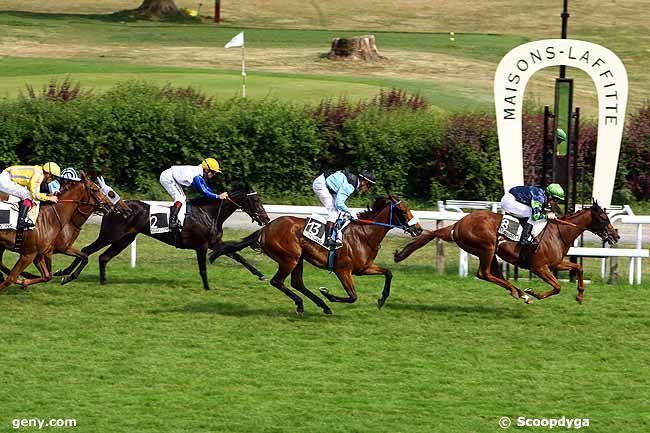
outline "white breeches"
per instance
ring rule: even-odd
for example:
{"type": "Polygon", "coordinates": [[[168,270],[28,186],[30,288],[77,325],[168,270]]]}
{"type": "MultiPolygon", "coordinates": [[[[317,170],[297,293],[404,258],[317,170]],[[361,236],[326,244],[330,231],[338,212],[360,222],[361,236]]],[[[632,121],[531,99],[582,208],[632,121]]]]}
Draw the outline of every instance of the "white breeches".
{"type": "Polygon", "coordinates": [[[314,192],[328,212],[327,221],[334,222],[336,221],[339,213],[334,204],[334,199],[332,195],[328,189],[326,184],[324,175],[319,175],[314,181],[312,187],[314,192]]]}
{"type": "Polygon", "coordinates": [[[501,206],[504,211],[513,215],[520,218],[522,217],[526,217],[530,218],[532,214],[532,207],[528,206],[517,201],[511,193],[507,192],[501,199],[501,206]]]}
{"type": "Polygon", "coordinates": [[[172,198],[174,202],[179,202],[184,203],[186,199],[186,196],[181,186],[174,180],[171,169],[167,169],[161,173],[160,178],[160,182],[163,187],[168,193],[172,198]]]}
{"type": "Polygon", "coordinates": [[[30,191],[25,187],[21,185],[15,183],[11,180],[11,176],[9,172],[3,171],[0,175],[0,191],[11,195],[19,198],[22,200],[28,199],[32,199],[30,191]]]}

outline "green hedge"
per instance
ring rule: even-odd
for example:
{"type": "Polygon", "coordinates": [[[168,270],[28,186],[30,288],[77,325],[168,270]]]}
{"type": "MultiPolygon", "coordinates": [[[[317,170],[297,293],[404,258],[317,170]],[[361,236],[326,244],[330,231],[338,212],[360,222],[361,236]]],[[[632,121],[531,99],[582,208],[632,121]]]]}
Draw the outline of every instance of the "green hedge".
{"type": "MultiPolygon", "coordinates": [[[[138,82],[122,84],[101,95],[87,95],[65,102],[36,97],[0,101],[0,166],[21,163],[35,164],[50,160],[84,169],[92,174],[102,174],[121,191],[149,198],[164,198],[165,194],[158,182],[159,173],[173,164],[197,164],[206,156],[218,157],[224,172],[217,189],[232,181],[249,181],[267,197],[286,202],[314,202],[310,182],[324,168],[373,168],[378,175],[380,193],[386,190],[430,205],[441,199],[498,199],[502,192],[500,167],[494,115],[486,113],[443,114],[420,108],[391,108],[370,104],[338,110],[336,121],[325,121],[313,108],[270,100],[231,100],[214,102],[198,97],[192,92],[174,92],[138,82]]],[[[647,200],[650,192],[644,177],[650,162],[639,160],[650,144],[647,109],[632,117],[633,132],[624,143],[634,142],[635,147],[627,152],[624,144],[622,161],[631,167],[620,166],[619,194],[634,192],[636,199],[647,200]],[[637,180],[623,178],[631,172],[637,180]]],[[[528,115],[524,122],[526,180],[538,182],[532,163],[540,162],[541,140],[538,115],[528,115]]],[[[581,149],[595,149],[594,124],[582,121],[581,149]]],[[[586,165],[593,164],[593,157],[584,157],[586,165]]]]}

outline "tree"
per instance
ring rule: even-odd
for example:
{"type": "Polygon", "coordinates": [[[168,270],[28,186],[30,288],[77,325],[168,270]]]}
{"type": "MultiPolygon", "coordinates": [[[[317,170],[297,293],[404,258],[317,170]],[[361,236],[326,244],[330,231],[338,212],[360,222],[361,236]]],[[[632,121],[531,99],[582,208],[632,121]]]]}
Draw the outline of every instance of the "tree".
{"type": "Polygon", "coordinates": [[[181,14],[174,0],[143,0],[142,4],[136,10],[139,15],[150,17],[170,17],[177,16],[181,14]]]}

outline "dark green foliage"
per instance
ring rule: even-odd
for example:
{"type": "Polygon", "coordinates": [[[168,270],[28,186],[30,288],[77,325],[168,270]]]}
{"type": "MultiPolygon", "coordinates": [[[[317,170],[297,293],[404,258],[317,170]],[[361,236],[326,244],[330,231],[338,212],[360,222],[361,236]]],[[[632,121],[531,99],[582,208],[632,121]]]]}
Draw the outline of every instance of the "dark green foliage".
{"type": "MultiPolygon", "coordinates": [[[[101,174],[122,191],[150,198],[165,198],[158,181],[159,173],[174,164],[197,164],[206,156],[215,156],[221,163],[224,174],[217,178],[215,189],[223,191],[228,183],[237,180],[248,181],[268,197],[285,202],[314,202],[311,190],[312,179],[324,169],[374,169],[378,179],[378,195],[388,191],[430,205],[443,198],[498,200],[502,192],[501,171],[494,116],[490,113],[444,114],[430,110],[422,99],[394,89],[368,101],[352,104],[343,99],[336,102],[324,101],[317,107],[302,107],[273,100],[236,100],[216,101],[191,88],[158,87],[140,82],[123,83],[100,95],[84,92],[67,81],[60,85],[53,83],[39,96],[33,90],[26,98],[0,101],[0,163],[3,167],[17,163],[39,164],[48,160],[83,169],[92,175],[101,174]]],[[[645,108],[630,117],[624,140],[615,196],[622,202],[633,198],[648,199],[650,195],[647,161],[650,145],[650,109],[645,108]]],[[[541,184],[542,115],[534,112],[524,116],[524,157],[526,183],[541,184]]],[[[585,167],[584,197],[589,197],[596,143],[596,124],[583,119],[580,132],[580,164],[585,167]]]]}

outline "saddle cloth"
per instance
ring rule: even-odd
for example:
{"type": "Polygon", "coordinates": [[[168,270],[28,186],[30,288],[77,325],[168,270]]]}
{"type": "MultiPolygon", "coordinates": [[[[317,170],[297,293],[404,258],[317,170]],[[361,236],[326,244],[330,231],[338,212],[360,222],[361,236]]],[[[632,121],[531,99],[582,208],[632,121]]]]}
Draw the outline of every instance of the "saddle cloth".
{"type": "MultiPolygon", "coordinates": [[[[508,239],[517,242],[519,242],[523,229],[518,218],[508,214],[504,214],[500,225],[496,232],[501,235],[502,235],[508,239]]],[[[547,220],[533,221],[530,217],[527,222],[533,225],[533,229],[531,235],[533,239],[543,231],[547,223],[547,220]]]]}
{"type": "MultiPolygon", "coordinates": [[[[329,249],[324,244],[326,236],[326,220],[323,216],[313,213],[310,217],[306,219],[305,226],[303,232],[303,236],[324,248],[329,249]]],[[[334,239],[336,242],[336,249],[340,248],[343,244],[345,230],[351,221],[347,220],[341,228],[336,227],[334,239]]]]}
{"type": "MultiPolygon", "coordinates": [[[[171,206],[167,206],[150,203],[149,215],[150,229],[150,233],[153,234],[166,233],[171,231],[169,227],[169,218],[171,206]]],[[[184,201],[178,215],[178,219],[182,227],[183,223],[184,224],[186,207],[186,203],[184,201]]]]}
{"type": "MultiPolygon", "coordinates": [[[[18,198],[10,195],[7,201],[0,201],[0,230],[16,230],[16,228],[18,217],[18,204],[21,200],[18,198]]],[[[34,204],[28,213],[28,218],[36,224],[40,208],[40,202],[34,202],[34,204]]]]}

